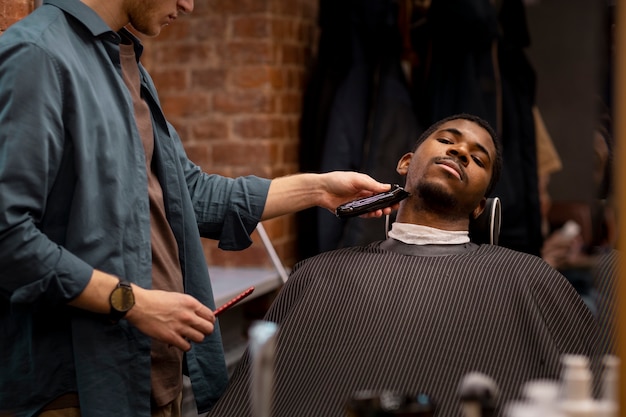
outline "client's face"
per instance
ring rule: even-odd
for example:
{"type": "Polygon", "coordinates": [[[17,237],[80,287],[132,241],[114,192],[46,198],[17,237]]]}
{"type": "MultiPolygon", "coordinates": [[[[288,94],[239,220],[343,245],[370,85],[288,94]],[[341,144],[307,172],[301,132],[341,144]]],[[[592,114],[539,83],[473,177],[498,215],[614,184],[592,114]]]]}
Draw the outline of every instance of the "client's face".
{"type": "Polygon", "coordinates": [[[472,121],[460,119],[444,123],[418,147],[414,153],[406,154],[398,163],[398,172],[406,177],[406,189],[419,199],[421,204],[434,210],[443,210],[453,215],[462,217],[482,208],[482,203],[492,175],[493,163],[496,156],[495,144],[487,131],[472,121]]]}

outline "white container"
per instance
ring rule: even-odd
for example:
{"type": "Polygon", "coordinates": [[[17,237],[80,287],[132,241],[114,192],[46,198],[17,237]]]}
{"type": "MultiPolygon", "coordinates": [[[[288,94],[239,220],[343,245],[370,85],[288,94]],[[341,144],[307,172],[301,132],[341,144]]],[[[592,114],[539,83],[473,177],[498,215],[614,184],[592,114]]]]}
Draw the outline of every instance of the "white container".
{"type": "Polygon", "coordinates": [[[579,355],[563,355],[562,360],[563,368],[561,382],[561,391],[560,400],[558,404],[558,411],[565,417],[596,417],[597,407],[596,401],[592,398],[592,374],[589,368],[589,362],[587,357],[579,355]]]}

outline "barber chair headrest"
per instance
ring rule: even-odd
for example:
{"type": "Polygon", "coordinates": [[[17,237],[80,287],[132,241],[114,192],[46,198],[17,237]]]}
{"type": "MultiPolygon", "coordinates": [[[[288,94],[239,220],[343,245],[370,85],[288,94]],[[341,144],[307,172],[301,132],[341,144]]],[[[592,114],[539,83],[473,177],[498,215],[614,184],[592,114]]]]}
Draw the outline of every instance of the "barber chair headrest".
{"type": "Polygon", "coordinates": [[[485,209],[476,219],[470,219],[469,232],[470,240],[475,243],[480,244],[485,244],[498,245],[501,223],[501,205],[499,197],[487,198],[485,209]]]}

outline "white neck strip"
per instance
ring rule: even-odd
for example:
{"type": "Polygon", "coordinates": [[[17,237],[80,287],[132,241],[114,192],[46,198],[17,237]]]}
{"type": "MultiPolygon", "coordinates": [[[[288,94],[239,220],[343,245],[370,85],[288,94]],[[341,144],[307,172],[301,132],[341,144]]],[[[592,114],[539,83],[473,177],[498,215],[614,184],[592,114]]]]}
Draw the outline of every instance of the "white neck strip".
{"type": "Polygon", "coordinates": [[[470,242],[468,231],[453,231],[438,229],[421,225],[394,222],[388,236],[407,244],[417,245],[438,244],[463,244],[470,242]]]}

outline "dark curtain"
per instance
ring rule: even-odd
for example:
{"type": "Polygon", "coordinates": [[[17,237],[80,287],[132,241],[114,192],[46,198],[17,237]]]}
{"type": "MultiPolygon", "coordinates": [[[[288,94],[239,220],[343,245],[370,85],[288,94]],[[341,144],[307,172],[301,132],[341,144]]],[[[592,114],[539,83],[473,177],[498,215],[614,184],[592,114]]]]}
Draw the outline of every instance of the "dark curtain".
{"type": "MultiPolygon", "coordinates": [[[[495,5],[489,0],[433,0],[428,7],[419,8],[413,0],[383,0],[337,1],[320,0],[320,21],[321,33],[318,62],[313,71],[306,95],[302,123],[301,170],[306,171],[354,170],[368,173],[381,181],[402,183],[395,171],[397,160],[408,151],[424,128],[447,116],[462,112],[478,115],[491,123],[498,133],[503,145],[504,166],[501,179],[493,194],[501,198],[503,218],[499,245],[538,255],[542,242],[537,177],[535,133],[532,112],[535,96],[535,74],[523,51],[530,43],[522,0],[500,0],[495,5]],[[402,71],[402,61],[410,70],[402,71]]],[[[327,210],[314,209],[299,213],[299,250],[302,258],[339,247],[361,244],[384,238],[384,220],[360,219],[340,220],[327,210]]]]}

